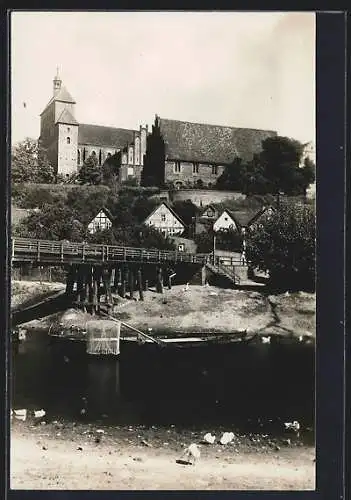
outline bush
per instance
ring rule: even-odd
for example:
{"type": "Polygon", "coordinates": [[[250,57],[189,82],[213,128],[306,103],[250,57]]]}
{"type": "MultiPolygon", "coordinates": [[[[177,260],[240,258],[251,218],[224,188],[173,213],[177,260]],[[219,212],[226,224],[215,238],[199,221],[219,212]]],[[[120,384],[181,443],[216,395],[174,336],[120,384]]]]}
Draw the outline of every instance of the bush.
{"type": "Polygon", "coordinates": [[[309,206],[283,206],[255,230],[247,234],[247,257],[254,267],[269,273],[272,286],[279,289],[291,289],[314,290],[315,284],[315,238],[316,230],[314,209],[309,206]]]}

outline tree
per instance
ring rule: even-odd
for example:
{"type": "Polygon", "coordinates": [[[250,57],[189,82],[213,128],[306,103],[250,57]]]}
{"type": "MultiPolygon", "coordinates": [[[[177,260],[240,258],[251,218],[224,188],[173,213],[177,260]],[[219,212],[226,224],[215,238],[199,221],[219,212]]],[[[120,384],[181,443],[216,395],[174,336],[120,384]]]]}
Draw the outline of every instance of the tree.
{"type": "Polygon", "coordinates": [[[25,219],[21,221],[16,230],[17,235],[37,239],[65,240],[76,241],[83,241],[85,233],[85,227],[75,216],[71,209],[61,202],[53,205],[44,204],[41,210],[32,213],[25,219]]]}
{"type": "Polygon", "coordinates": [[[270,185],[270,192],[277,194],[282,191],[288,194],[291,192],[296,193],[299,182],[299,173],[300,163],[304,147],[302,143],[296,140],[286,137],[276,136],[265,139],[262,143],[262,150],[259,156],[259,161],[263,167],[265,176],[270,185]]]}
{"type": "Polygon", "coordinates": [[[120,153],[116,153],[116,154],[109,156],[105,161],[102,167],[102,182],[107,185],[112,186],[117,186],[119,183],[120,158],[120,153]]]}
{"type": "Polygon", "coordinates": [[[22,141],[13,146],[11,154],[11,173],[12,183],[52,183],[55,179],[54,170],[49,161],[45,150],[38,145],[38,141],[28,138],[22,141]]]}
{"type": "Polygon", "coordinates": [[[246,249],[247,257],[254,267],[269,272],[271,284],[275,287],[289,289],[314,289],[315,269],[315,215],[313,207],[305,206],[284,206],[275,212],[270,218],[265,220],[258,228],[247,233],[247,242],[246,249]]]}
{"type": "Polygon", "coordinates": [[[98,166],[98,159],[96,155],[92,154],[85,160],[78,173],[78,179],[81,184],[85,184],[96,185],[101,183],[102,175],[101,169],[98,166]]]}

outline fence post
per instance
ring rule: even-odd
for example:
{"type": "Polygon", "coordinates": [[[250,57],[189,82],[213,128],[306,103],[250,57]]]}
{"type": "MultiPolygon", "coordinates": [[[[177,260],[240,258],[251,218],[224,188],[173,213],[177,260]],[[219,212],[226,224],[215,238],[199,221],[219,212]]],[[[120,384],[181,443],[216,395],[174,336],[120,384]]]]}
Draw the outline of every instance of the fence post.
{"type": "Polygon", "coordinates": [[[63,250],[64,244],[65,243],[61,242],[61,262],[63,262],[64,252],[64,248],[63,250]]]}
{"type": "Polygon", "coordinates": [[[85,244],[83,241],[82,252],[82,260],[84,263],[85,259],[85,244]]]}
{"type": "Polygon", "coordinates": [[[37,259],[39,262],[40,258],[40,242],[38,239],[37,244],[37,259]]]}
{"type": "Polygon", "coordinates": [[[14,259],[15,249],[15,238],[12,238],[12,260],[14,259]]]}

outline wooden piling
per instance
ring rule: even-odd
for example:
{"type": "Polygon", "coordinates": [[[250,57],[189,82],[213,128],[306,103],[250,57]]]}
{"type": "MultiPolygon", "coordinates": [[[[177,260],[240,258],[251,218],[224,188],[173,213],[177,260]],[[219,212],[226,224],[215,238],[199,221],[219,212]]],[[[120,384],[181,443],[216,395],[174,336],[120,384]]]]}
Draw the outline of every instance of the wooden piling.
{"type": "Polygon", "coordinates": [[[101,270],[99,266],[94,266],[93,273],[93,313],[95,313],[100,310],[99,309],[100,292],[100,288],[101,270]]]}
{"type": "Polygon", "coordinates": [[[79,264],[78,268],[77,277],[77,304],[78,308],[84,307],[83,306],[85,289],[84,288],[84,266],[79,264]]]}
{"type": "Polygon", "coordinates": [[[157,270],[157,276],[156,289],[157,293],[159,293],[163,294],[163,280],[162,271],[162,267],[158,267],[157,270]]]}
{"type": "Polygon", "coordinates": [[[120,269],[116,267],[114,270],[114,274],[113,291],[116,293],[118,291],[119,279],[119,273],[120,269]]]}
{"type": "Polygon", "coordinates": [[[142,302],[144,300],[143,289],[142,276],[142,272],[140,268],[138,270],[138,284],[139,294],[139,298],[142,302]]]}
{"type": "Polygon", "coordinates": [[[88,274],[88,298],[89,308],[89,312],[93,314],[95,313],[94,309],[94,305],[93,300],[94,295],[93,280],[94,282],[93,274],[94,268],[91,266],[89,266],[87,274],[88,274]]]}
{"type": "Polygon", "coordinates": [[[102,273],[104,287],[105,295],[105,302],[109,310],[113,305],[113,300],[111,290],[111,268],[103,268],[102,273]]]}
{"type": "Polygon", "coordinates": [[[129,284],[130,298],[133,299],[134,297],[134,288],[135,284],[134,271],[132,267],[129,272],[129,284]]]}
{"type": "Polygon", "coordinates": [[[71,298],[73,295],[74,284],[75,282],[76,276],[76,272],[77,270],[75,265],[71,265],[68,270],[66,281],[66,295],[71,298]]]}
{"type": "Polygon", "coordinates": [[[121,297],[124,298],[125,298],[126,292],[126,280],[124,280],[122,281],[121,290],[121,297]]]}
{"type": "Polygon", "coordinates": [[[146,280],[148,279],[144,280],[144,287],[143,287],[145,292],[148,291],[149,283],[148,285],[148,280],[146,280]]]}

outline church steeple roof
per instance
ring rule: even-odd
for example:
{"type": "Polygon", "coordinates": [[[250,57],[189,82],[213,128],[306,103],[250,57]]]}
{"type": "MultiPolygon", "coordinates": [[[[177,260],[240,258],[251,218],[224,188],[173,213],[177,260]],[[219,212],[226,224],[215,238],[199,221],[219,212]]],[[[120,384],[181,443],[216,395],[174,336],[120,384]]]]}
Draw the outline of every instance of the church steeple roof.
{"type": "Polygon", "coordinates": [[[67,90],[61,83],[61,79],[60,78],[57,73],[57,75],[54,80],[54,94],[53,96],[45,107],[43,112],[40,114],[43,114],[46,109],[54,102],[56,101],[68,103],[72,104],[76,104],[76,102],[71,95],[67,90]],[[55,91],[55,82],[57,82],[57,86],[55,91]]]}
{"type": "Polygon", "coordinates": [[[64,109],[59,117],[56,121],[55,123],[62,123],[66,124],[77,125],[79,124],[77,120],[76,120],[68,109],[64,109]]]}

